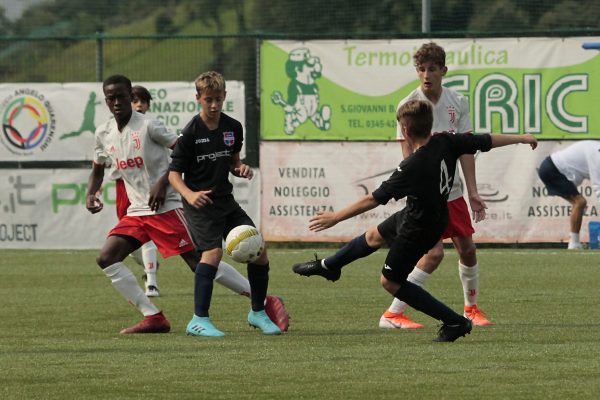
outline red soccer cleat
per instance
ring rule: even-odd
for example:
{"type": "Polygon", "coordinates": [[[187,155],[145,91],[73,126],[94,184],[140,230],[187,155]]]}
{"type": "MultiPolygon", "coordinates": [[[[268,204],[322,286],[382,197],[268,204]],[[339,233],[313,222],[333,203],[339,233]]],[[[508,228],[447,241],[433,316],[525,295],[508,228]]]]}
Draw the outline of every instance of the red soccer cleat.
{"type": "Polygon", "coordinates": [[[165,318],[162,312],[159,312],[158,314],[147,316],[141,321],[135,325],[124,329],[119,332],[122,334],[152,333],[168,333],[170,330],[170,325],[169,321],[165,318]]]}
{"type": "Polygon", "coordinates": [[[288,330],[290,317],[281,298],[277,296],[268,295],[266,298],[265,311],[268,316],[279,328],[282,332],[286,332],[288,330]]]}

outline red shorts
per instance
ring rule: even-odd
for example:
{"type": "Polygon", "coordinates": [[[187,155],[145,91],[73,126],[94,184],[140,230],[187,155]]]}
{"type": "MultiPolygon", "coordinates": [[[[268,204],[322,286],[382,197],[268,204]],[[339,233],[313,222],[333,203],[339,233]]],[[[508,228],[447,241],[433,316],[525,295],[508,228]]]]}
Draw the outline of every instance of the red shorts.
{"type": "Polygon", "coordinates": [[[442,239],[445,239],[455,237],[469,237],[475,232],[471,223],[471,219],[468,207],[463,197],[460,197],[452,201],[448,202],[448,207],[449,219],[447,227],[442,236],[442,239]]]}
{"type": "Polygon", "coordinates": [[[128,208],[130,204],[126,190],[124,182],[122,179],[118,179],[115,181],[116,187],[116,210],[117,216],[119,220],[126,216],[128,208]]]}
{"type": "Polygon", "coordinates": [[[108,236],[117,235],[122,235],[134,238],[141,243],[145,243],[151,240],[155,243],[161,255],[165,258],[172,256],[181,254],[195,249],[184,219],[182,209],[176,209],[161,214],[141,216],[124,216],[109,233],[108,236]]]}

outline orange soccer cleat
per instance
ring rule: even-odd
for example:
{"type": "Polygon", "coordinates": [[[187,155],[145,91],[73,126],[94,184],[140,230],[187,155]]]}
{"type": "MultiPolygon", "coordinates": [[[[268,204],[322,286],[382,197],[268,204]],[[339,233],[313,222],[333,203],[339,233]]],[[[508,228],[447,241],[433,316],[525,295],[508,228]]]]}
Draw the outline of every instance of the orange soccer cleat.
{"type": "Polygon", "coordinates": [[[419,329],[424,328],[424,325],[415,322],[411,320],[405,315],[402,313],[394,313],[389,311],[385,311],[381,317],[379,323],[379,328],[398,329],[419,329]]]}
{"type": "Polygon", "coordinates": [[[492,324],[486,317],[484,313],[476,305],[470,306],[464,305],[464,316],[472,321],[473,325],[478,326],[487,326],[492,324]]]}

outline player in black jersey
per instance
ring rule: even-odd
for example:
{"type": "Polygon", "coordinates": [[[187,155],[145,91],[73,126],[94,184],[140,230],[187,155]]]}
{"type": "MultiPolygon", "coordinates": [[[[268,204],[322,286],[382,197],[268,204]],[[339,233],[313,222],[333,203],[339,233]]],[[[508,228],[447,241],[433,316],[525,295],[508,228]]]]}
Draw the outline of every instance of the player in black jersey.
{"type": "MultiPolygon", "coordinates": [[[[407,277],[418,260],[438,242],[448,222],[447,200],[454,178],[457,158],[463,154],[474,154],[477,150],[488,151],[492,148],[517,143],[526,143],[535,148],[538,141],[531,135],[479,135],[443,133],[430,136],[433,119],[431,105],[426,101],[412,100],[398,108],[397,119],[402,126],[404,135],[415,152],[401,162],[394,173],[373,192],[338,212],[323,212],[310,219],[309,229],[317,232],[331,227],[342,221],[360,214],[386,203],[391,199],[407,198],[406,207],[388,218],[376,228],[390,246],[382,271],[381,284],[390,294],[429,316],[444,322],[435,341],[452,341],[471,332],[471,321],[455,312],[437,300],[422,288],[408,281],[407,277]]],[[[333,281],[339,279],[340,269],[326,266],[318,260],[294,265],[293,271],[304,276],[319,275],[333,281]]],[[[363,234],[346,245],[343,250],[344,265],[369,254],[376,250],[369,247],[363,234]]]]}
{"type": "MultiPolygon", "coordinates": [[[[229,180],[229,173],[249,179],[253,176],[252,169],[241,161],[240,155],[243,139],[242,123],[221,112],[226,95],[224,78],[218,73],[211,70],[199,76],[195,83],[197,92],[196,97],[201,106],[201,112],[187,124],[172,154],[169,177],[170,184],[182,195],[184,212],[193,239],[201,257],[195,272],[195,314],[186,329],[187,334],[195,336],[224,336],[208,319],[214,279],[223,254],[222,242],[232,228],[241,225],[255,225],[251,219],[235,200],[232,193],[233,187],[229,180]]],[[[265,335],[281,335],[281,330],[264,311],[268,284],[269,261],[265,250],[258,259],[247,266],[252,308],[248,315],[249,324],[262,330],[265,335]]]]}

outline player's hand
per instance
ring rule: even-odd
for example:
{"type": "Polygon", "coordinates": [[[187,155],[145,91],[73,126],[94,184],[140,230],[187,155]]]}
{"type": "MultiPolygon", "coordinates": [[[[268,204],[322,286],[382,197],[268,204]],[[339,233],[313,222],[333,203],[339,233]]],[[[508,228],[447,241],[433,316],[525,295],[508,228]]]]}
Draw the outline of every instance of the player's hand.
{"type": "Polygon", "coordinates": [[[91,194],[86,197],[86,209],[93,214],[100,212],[103,208],[103,204],[96,195],[97,194],[91,194]]]}
{"type": "Polygon", "coordinates": [[[152,211],[158,211],[159,209],[164,203],[166,199],[167,188],[168,180],[166,185],[160,180],[150,188],[150,192],[148,204],[152,211]]]}
{"type": "Polygon", "coordinates": [[[193,192],[185,197],[186,201],[192,206],[196,208],[201,208],[205,206],[213,203],[212,199],[208,196],[214,191],[210,190],[206,190],[208,191],[203,191],[193,192]]]}
{"type": "Polygon", "coordinates": [[[523,141],[522,143],[528,144],[530,145],[532,149],[536,149],[538,142],[535,136],[534,136],[530,134],[524,134],[523,137],[523,141]]]}
{"type": "Polygon", "coordinates": [[[234,169],[234,174],[239,177],[246,178],[250,180],[253,176],[253,171],[250,166],[249,166],[245,164],[241,164],[240,166],[234,169]]]}
{"type": "Polygon", "coordinates": [[[335,217],[335,213],[331,212],[319,212],[309,220],[309,228],[311,231],[318,232],[329,228],[337,224],[337,218],[335,217]]]}
{"type": "Polygon", "coordinates": [[[487,205],[479,195],[480,194],[476,194],[469,197],[469,201],[470,205],[473,215],[473,219],[475,223],[482,221],[486,218],[486,213],[487,205]]]}

